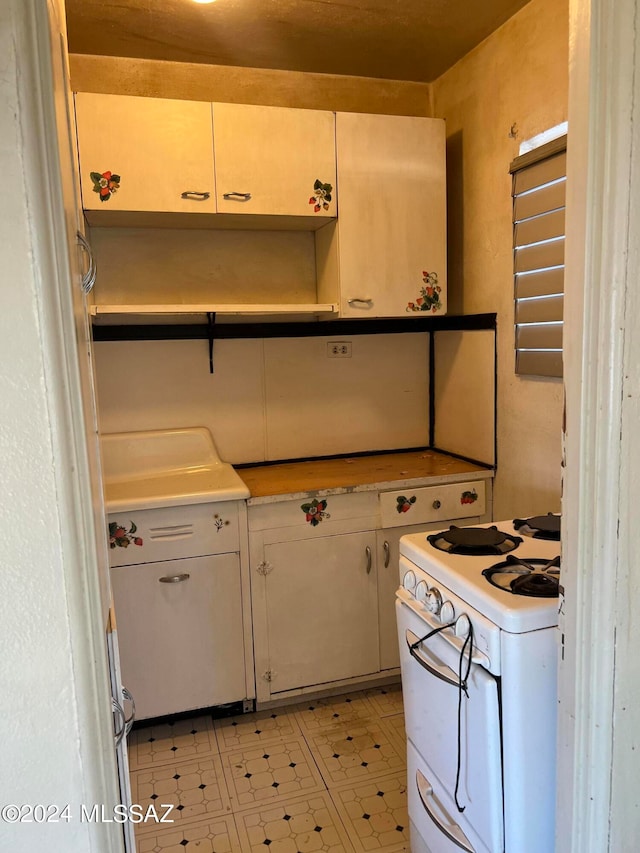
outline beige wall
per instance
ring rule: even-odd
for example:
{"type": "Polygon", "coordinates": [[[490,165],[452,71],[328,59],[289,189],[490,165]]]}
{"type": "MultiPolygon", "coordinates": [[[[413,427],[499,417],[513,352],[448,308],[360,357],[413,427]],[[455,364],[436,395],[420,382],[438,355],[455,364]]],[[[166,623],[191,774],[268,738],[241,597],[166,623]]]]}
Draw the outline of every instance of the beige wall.
{"type": "Polygon", "coordinates": [[[89,92],[277,106],[400,115],[430,116],[430,89],[429,84],[337,75],[158,61],[105,56],[71,55],[70,60],[72,90],[89,92]]]}
{"type": "Polygon", "coordinates": [[[517,377],[514,372],[513,333],[512,231],[509,163],[518,153],[519,143],[566,119],[568,91],[568,3],[564,0],[534,0],[433,84],[434,115],[446,119],[448,140],[449,234],[449,309],[451,313],[498,312],[498,467],[494,508],[495,518],[559,509],[561,482],[561,428],[563,397],[561,381],[517,377]]]}

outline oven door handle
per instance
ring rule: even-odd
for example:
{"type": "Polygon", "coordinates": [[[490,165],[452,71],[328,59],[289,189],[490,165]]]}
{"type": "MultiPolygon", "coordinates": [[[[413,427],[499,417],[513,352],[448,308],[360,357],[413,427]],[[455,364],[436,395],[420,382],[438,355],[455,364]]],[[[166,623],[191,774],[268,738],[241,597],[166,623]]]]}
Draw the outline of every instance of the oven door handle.
{"type": "Polygon", "coordinates": [[[420,638],[407,628],[406,633],[406,642],[411,656],[425,669],[433,675],[458,689],[461,685],[458,677],[451,668],[445,665],[440,665],[432,662],[418,652],[414,645],[420,642],[420,638]]]}
{"type": "Polygon", "coordinates": [[[418,770],[416,773],[416,782],[419,796],[425,810],[429,817],[441,832],[451,841],[457,846],[469,853],[475,853],[475,850],[462,830],[459,825],[452,821],[438,802],[438,805],[443,813],[451,821],[445,824],[438,816],[430,805],[430,801],[436,801],[432,786],[423,774],[418,770]]]}

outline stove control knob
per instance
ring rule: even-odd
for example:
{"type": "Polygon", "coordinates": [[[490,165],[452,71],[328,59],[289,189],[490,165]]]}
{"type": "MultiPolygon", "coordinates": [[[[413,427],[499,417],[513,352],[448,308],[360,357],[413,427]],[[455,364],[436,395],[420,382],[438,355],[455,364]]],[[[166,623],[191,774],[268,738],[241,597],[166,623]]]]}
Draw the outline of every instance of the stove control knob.
{"type": "Polygon", "coordinates": [[[449,623],[453,622],[455,614],[454,608],[453,604],[449,601],[445,601],[442,605],[440,612],[440,621],[443,623],[449,623]]]}
{"type": "Polygon", "coordinates": [[[416,584],[416,578],[415,574],[412,570],[408,570],[405,574],[403,578],[402,584],[405,590],[410,592],[414,592],[416,584]]]}
{"type": "Polygon", "coordinates": [[[418,601],[423,604],[427,601],[429,594],[427,585],[424,581],[420,581],[417,585],[415,591],[415,596],[418,601]]]}
{"type": "Polygon", "coordinates": [[[457,618],[455,625],[455,635],[464,639],[468,636],[471,626],[469,618],[466,614],[462,614],[457,618]]]}
{"type": "Polygon", "coordinates": [[[425,605],[427,610],[436,616],[440,611],[442,606],[442,597],[440,592],[437,587],[432,587],[428,595],[425,605]]]}

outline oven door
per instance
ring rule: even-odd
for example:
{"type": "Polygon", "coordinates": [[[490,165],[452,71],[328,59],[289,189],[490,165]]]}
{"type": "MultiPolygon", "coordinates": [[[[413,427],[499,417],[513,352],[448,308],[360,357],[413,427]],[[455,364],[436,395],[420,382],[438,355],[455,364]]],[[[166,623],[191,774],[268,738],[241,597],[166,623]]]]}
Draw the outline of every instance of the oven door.
{"type": "Polygon", "coordinates": [[[461,849],[480,853],[502,851],[504,842],[502,773],[499,701],[497,680],[478,664],[472,664],[467,682],[468,696],[462,695],[460,741],[458,745],[459,660],[459,651],[438,634],[416,647],[412,656],[409,646],[438,625],[430,623],[418,604],[399,597],[396,602],[407,737],[409,741],[409,815],[430,849],[444,853],[461,849]],[[454,800],[458,758],[460,749],[460,769],[458,800],[464,811],[459,813],[454,800]]]}

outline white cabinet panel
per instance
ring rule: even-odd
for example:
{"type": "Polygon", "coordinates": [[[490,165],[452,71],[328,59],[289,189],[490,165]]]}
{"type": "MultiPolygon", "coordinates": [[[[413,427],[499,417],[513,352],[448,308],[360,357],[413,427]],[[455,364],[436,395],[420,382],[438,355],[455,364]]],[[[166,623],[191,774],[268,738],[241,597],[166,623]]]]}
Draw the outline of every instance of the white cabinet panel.
{"type": "Polygon", "coordinates": [[[240,700],[246,697],[240,564],[237,553],[114,568],[111,573],[115,608],[117,617],[123,681],[135,696],[138,720],[240,700]],[[177,578],[176,582],[162,582],[162,578],[177,578]]]}
{"type": "Polygon", "coordinates": [[[269,664],[272,694],[301,687],[332,682],[379,671],[375,551],[375,533],[366,532],[273,544],[264,547],[264,556],[273,569],[264,577],[268,630],[269,664]]]}
{"type": "Polygon", "coordinates": [[[83,204],[84,210],[190,212],[215,213],[215,196],[211,110],[210,103],[102,94],[77,93],[75,97],[83,204]],[[107,171],[112,177],[111,186],[106,178],[102,194],[95,182],[107,171]],[[192,194],[183,198],[184,192],[192,194]]]}
{"type": "Polygon", "coordinates": [[[336,217],[336,197],[335,121],[333,112],[324,111],[216,103],[213,107],[215,162],[217,191],[217,209],[219,213],[291,215],[297,216],[336,217]],[[309,203],[312,197],[317,203],[309,203]],[[315,187],[317,181],[323,186],[315,187]]]}
{"type": "Polygon", "coordinates": [[[412,117],[338,113],[336,117],[336,142],[339,198],[338,243],[341,317],[427,316],[446,312],[446,207],[445,126],[443,120],[412,117]]]}
{"type": "Polygon", "coordinates": [[[240,537],[237,502],[220,502],[168,507],[145,510],[126,510],[108,515],[108,527],[110,550],[110,562],[112,567],[210,554],[224,553],[238,550],[240,537]]]}

